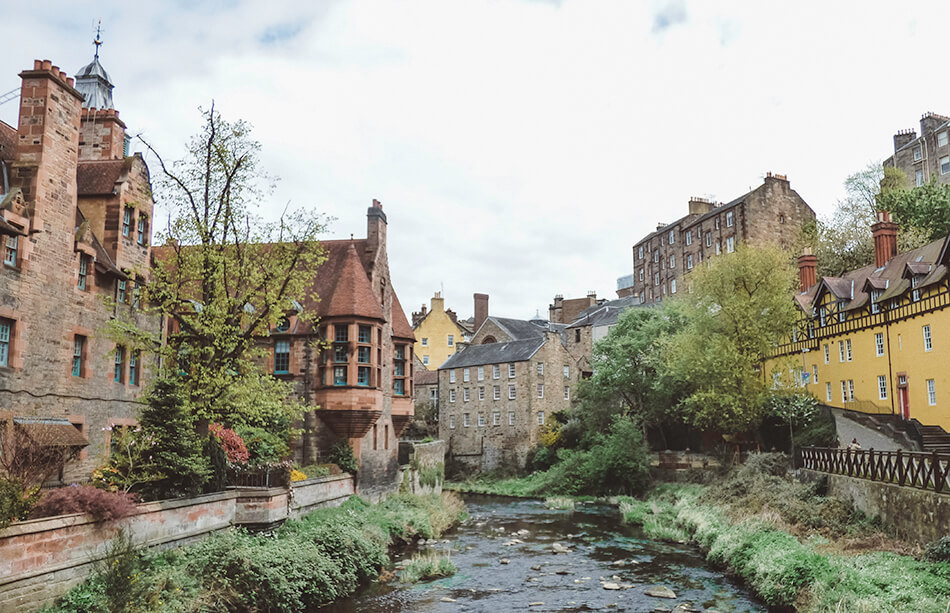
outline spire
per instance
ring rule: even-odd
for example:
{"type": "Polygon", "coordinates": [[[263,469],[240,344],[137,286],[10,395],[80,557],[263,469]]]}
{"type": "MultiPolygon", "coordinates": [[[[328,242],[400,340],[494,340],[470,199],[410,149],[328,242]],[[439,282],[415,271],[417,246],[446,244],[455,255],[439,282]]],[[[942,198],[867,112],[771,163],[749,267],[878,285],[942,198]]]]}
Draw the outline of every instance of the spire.
{"type": "Polygon", "coordinates": [[[113,84],[108,74],[99,62],[99,49],[102,44],[101,35],[101,19],[93,43],[96,47],[93,61],[76,72],[75,80],[76,88],[84,97],[82,108],[105,110],[114,108],[112,97],[113,84]]]}

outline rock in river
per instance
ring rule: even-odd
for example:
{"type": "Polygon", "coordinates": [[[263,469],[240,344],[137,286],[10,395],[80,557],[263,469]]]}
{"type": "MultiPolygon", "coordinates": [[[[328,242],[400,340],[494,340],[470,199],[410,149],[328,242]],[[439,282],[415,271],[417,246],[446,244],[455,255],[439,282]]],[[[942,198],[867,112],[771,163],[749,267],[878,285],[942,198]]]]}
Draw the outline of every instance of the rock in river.
{"type": "Polygon", "coordinates": [[[649,588],[645,591],[646,595],[654,597],[661,598],[675,599],[676,595],[670,588],[663,586],[657,586],[649,588]]]}

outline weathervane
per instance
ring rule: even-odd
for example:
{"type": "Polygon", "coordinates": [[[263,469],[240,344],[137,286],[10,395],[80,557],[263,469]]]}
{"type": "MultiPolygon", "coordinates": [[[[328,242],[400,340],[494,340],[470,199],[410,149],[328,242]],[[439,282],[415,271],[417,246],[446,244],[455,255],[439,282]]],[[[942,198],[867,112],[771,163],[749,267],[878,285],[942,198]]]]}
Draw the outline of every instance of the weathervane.
{"type": "Polygon", "coordinates": [[[103,44],[100,36],[101,30],[101,19],[99,19],[97,27],[97,32],[95,40],[93,41],[95,46],[95,59],[98,59],[99,47],[103,44]]]}

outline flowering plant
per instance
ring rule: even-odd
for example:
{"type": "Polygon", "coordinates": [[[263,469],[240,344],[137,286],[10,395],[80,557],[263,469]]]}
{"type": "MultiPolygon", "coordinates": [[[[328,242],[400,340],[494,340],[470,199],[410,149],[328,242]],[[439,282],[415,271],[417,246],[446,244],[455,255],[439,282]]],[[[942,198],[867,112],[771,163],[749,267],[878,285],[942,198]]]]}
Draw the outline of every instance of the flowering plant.
{"type": "Polygon", "coordinates": [[[233,430],[217,423],[212,423],[209,427],[209,431],[220,443],[224,449],[227,455],[228,462],[232,464],[246,464],[249,459],[249,451],[242,437],[233,430]]]}
{"type": "Polygon", "coordinates": [[[159,480],[165,477],[154,464],[153,457],[154,440],[151,435],[144,433],[139,427],[121,426],[117,425],[102,429],[111,432],[111,453],[103,466],[93,471],[93,485],[109,491],[127,493],[137,486],[159,480]]]}

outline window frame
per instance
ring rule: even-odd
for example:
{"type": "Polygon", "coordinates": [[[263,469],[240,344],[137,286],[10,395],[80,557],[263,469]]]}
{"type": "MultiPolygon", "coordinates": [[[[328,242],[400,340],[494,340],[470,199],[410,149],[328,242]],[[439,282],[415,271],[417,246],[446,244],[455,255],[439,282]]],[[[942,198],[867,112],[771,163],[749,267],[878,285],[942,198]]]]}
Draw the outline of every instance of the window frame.
{"type": "Polygon", "coordinates": [[[123,216],[121,232],[122,236],[126,238],[131,238],[132,226],[133,208],[129,206],[125,206],[123,209],[123,216]]]}
{"type": "Polygon", "coordinates": [[[886,375],[878,375],[877,379],[878,385],[879,396],[879,400],[888,400],[887,385],[887,380],[886,375]]]}
{"type": "Polygon", "coordinates": [[[539,383],[538,385],[537,383],[537,398],[539,399],[543,399],[544,397],[544,385],[543,383],[539,383]]]}
{"type": "Polygon", "coordinates": [[[516,386],[513,384],[509,384],[508,387],[508,399],[511,400],[515,400],[516,398],[516,386]]]}
{"type": "Polygon", "coordinates": [[[113,382],[124,384],[125,382],[125,359],[126,351],[125,347],[121,345],[117,345],[114,352],[114,363],[113,382]]]}
{"type": "Polygon", "coordinates": [[[4,235],[3,248],[3,264],[13,268],[17,268],[19,260],[19,235],[14,234],[4,235]]]}
{"type": "Polygon", "coordinates": [[[927,379],[926,383],[928,398],[928,406],[937,406],[935,384],[935,379],[927,379]]]}
{"type": "Polygon", "coordinates": [[[881,357],[885,355],[884,342],[884,333],[880,332],[875,334],[875,353],[876,357],[881,357]]]}
{"type": "Polygon", "coordinates": [[[83,377],[84,373],[84,358],[87,339],[86,335],[74,334],[74,341],[71,372],[73,377],[83,377]]]}
{"type": "Polygon", "coordinates": [[[931,352],[933,347],[932,342],[932,333],[931,329],[930,324],[922,325],[922,330],[924,345],[924,352],[931,352]]]}

